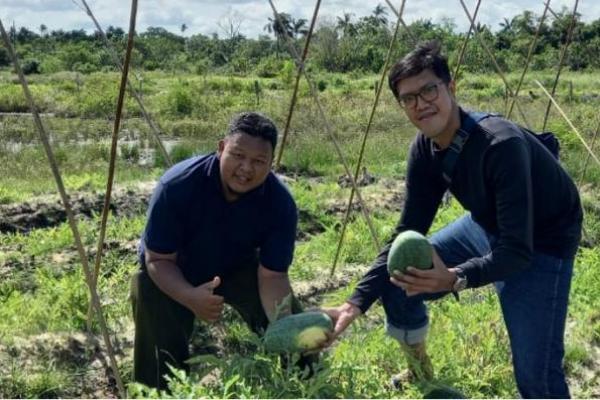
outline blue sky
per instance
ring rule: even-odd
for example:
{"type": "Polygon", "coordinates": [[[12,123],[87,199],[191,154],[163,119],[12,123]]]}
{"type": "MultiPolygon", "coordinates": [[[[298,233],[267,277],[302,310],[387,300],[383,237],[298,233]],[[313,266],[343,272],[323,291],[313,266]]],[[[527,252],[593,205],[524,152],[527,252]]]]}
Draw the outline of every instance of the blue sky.
{"type": "MultiPolygon", "coordinates": [[[[200,33],[206,34],[217,33],[222,36],[228,21],[236,21],[240,24],[240,33],[250,37],[255,37],[264,32],[263,28],[271,14],[268,0],[139,0],[138,23],[138,31],[143,31],[149,26],[160,26],[174,32],[180,32],[181,25],[185,23],[188,27],[185,35],[200,33]]],[[[0,0],[0,16],[5,26],[24,26],[39,32],[39,26],[44,23],[50,30],[61,29],[84,29],[91,32],[93,27],[90,19],[75,3],[81,0],[0,0]]],[[[452,18],[460,31],[468,28],[468,21],[458,0],[407,0],[404,19],[409,22],[421,18],[428,18],[437,23],[445,18],[452,18]]],[[[503,18],[510,18],[526,9],[542,14],[544,3],[540,0],[511,0],[495,1],[483,0],[480,10],[478,20],[496,29],[503,18]]],[[[354,19],[370,14],[379,3],[386,5],[385,0],[322,0],[320,16],[321,23],[331,21],[344,13],[353,13],[354,19]]],[[[126,0],[86,0],[103,27],[110,25],[119,26],[125,29],[128,25],[130,1],[126,0]]],[[[287,12],[298,18],[310,19],[314,8],[315,0],[273,0],[279,12],[287,12]]],[[[580,1],[579,10],[585,21],[600,19],[600,2],[596,0],[580,1]]],[[[551,0],[551,7],[557,11],[565,6],[572,10],[575,0],[551,0]]],[[[465,0],[466,4],[473,10],[476,0],[465,0]]],[[[392,0],[398,8],[402,1],[392,0]]]]}

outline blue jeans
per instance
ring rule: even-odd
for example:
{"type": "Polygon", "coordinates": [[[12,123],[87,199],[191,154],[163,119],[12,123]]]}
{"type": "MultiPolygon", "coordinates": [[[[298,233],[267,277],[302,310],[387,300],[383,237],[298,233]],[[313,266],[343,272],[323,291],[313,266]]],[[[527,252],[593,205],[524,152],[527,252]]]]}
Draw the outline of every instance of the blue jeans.
{"type": "MultiPolygon", "coordinates": [[[[531,267],[512,275],[504,281],[495,283],[510,341],[516,383],[521,396],[525,398],[566,398],[570,396],[563,368],[565,322],[574,260],[557,258],[546,254],[534,253],[531,267]]],[[[471,258],[484,256],[491,251],[495,238],[487,233],[467,214],[432,235],[430,240],[441,258],[448,266],[458,265],[471,258]]],[[[387,318],[388,333],[392,336],[397,332],[423,332],[423,341],[429,321],[424,300],[433,300],[448,294],[442,293],[407,297],[404,291],[390,283],[386,287],[382,299],[387,318]]]]}

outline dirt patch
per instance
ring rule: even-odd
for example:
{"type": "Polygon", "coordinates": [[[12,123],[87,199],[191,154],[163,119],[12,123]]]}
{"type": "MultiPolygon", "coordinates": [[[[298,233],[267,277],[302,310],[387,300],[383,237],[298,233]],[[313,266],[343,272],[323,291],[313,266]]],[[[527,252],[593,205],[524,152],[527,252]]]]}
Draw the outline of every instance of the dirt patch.
{"type": "MultiPolygon", "coordinates": [[[[6,366],[11,365],[13,369],[16,365],[21,371],[25,371],[29,374],[41,373],[49,365],[61,370],[72,371],[69,375],[73,381],[68,386],[68,392],[55,393],[59,397],[106,398],[118,398],[118,393],[107,355],[100,337],[81,333],[45,333],[40,335],[30,336],[26,338],[17,337],[12,339],[11,345],[0,345],[0,372],[6,379],[12,374],[6,366]]],[[[124,359],[125,354],[129,354],[132,344],[130,339],[123,337],[113,341],[117,363],[124,359]]]]}
{"type": "Polygon", "coordinates": [[[326,230],[325,226],[316,215],[312,214],[310,211],[303,209],[298,210],[299,225],[296,238],[298,241],[302,241],[309,240],[311,236],[320,234],[326,230]]]}
{"type": "MultiPolygon", "coordinates": [[[[398,212],[401,211],[405,197],[405,185],[403,180],[385,179],[380,179],[377,183],[361,190],[360,194],[368,209],[374,211],[382,210],[398,212]]],[[[349,198],[347,197],[343,199],[333,199],[327,202],[323,206],[326,213],[338,217],[342,217],[345,215],[349,198]]],[[[361,212],[361,206],[355,194],[351,207],[351,213],[357,213],[361,212]]]]}
{"type": "MultiPolygon", "coordinates": [[[[377,179],[375,176],[370,174],[365,166],[363,166],[356,180],[356,186],[361,187],[368,186],[376,183],[377,179]]],[[[339,176],[337,181],[339,186],[343,188],[349,188],[353,187],[351,179],[346,174],[342,174],[344,175],[339,176]]]]}
{"type": "MultiPolygon", "coordinates": [[[[66,221],[66,213],[62,203],[57,196],[53,196],[18,204],[0,205],[0,233],[26,233],[34,229],[53,227],[66,221]]],[[[113,214],[119,216],[129,216],[138,215],[145,212],[153,189],[153,184],[141,184],[135,187],[124,189],[116,189],[112,196],[110,208],[113,214]]],[[[71,206],[76,216],[89,218],[102,212],[104,201],[104,193],[87,193],[81,192],[70,195],[71,206]]]]}
{"type": "Polygon", "coordinates": [[[335,272],[333,277],[329,278],[329,272],[323,269],[321,277],[307,281],[292,281],[294,292],[302,304],[307,307],[318,307],[321,303],[324,295],[350,285],[353,280],[363,275],[369,268],[367,265],[343,265],[335,272]]]}
{"type": "Polygon", "coordinates": [[[277,170],[277,174],[286,177],[294,179],[303,178],[318,178],[323,176],[323,174],[315,170],[308,168],[304,168],[293,166],[289,166],[281,164],[277,170]]]}
{"type": "MultiPolygon", "coordinates": [[[[35,229],[50,228],[65,222],[67,218],[62,202],[55,196],[50,197],[46,196],[37,200],[23,203],[7,205],[0,205],[0,233],[27,233],[35,229]]],[[[154,188],[154,183],[144,183],[132,188],[114,190],[110,208],[113,215],[130,217],[146,213],[150,197],[154,188]]],[[[71,195],[71,205],[78,218],[90,218],[95,215],[100,215],[104,202],[104,194],[81,192],[71,195]]],[[[316,216],[307,210],[299,209],[299,222],[302,229],[297,234],[297,240],[306,240],[309,236],[324,232],[325,228],[316,216]]]]}
{"type": "MultiPolygon", "coordinates": [[[[80,268],[79,254],[72,244],[68,249],[42,256],[25,255],[19,251],[7,251],[4,260],[0,260],[0,295],[7,295],[14,290],[23,293],[34,292],[38,288],[37,280],[31,277],[35,269],[44,266],[52,269],[52,274],[57,277],[70,273],[76,268],[80,268]]],[[[103,252],[104,260],[109,255],[123,260],[137,257],[137,250],[139,239],[122,242],[111,240],[104,243],[103,252]]],[[[89,265],[93,267],[97,251],[95,245],[86,247],[89,265]]],[[[110,276],[114,271],[108,267],[105,261],[102,271],[103,276],[110,276]]]]}

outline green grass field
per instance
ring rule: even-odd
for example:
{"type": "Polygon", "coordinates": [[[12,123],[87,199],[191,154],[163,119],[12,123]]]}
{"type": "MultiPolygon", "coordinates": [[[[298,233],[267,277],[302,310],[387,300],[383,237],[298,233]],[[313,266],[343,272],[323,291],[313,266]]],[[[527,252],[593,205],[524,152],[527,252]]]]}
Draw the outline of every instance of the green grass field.
{"type": "MultiPolygon", "coordinates": [[[[86,333],[88,293],[68,225],[63,222],[0,234],[0,397],[111,397],[117,395],[97,323],[86,333]]],[[[263,351],[261,343],[229,309],[219,324],[199,325],[192,344],[198,351],[190,377],[179,372],[171,387],[173,397],[259,398],[421,398],[428,387],[415,384],[398,393],[388,385],[389,377],[406,366],[397,344],[384,335],[384,313],[378,303],[345,333],[343,338],[323,354],[320,373],[307,380],[263,351]]],[[[283,161],[288,183],[301,211],[299,239],[290,273],[295,290],[302,295],[310,285],[327,283],[350,190],[337,184],[344,171],[306,84],[302,85],[283,161]]],[[[145,74],[142,91],[145,105],[160,124],[174,160],[214,150],[232,114],[244,110],[260,110],[274,119],[282,130],[291,98],[291,82],[283,77],[273,79],[183,76],[156,72],[145,74]],[[257,97],[254,81],[259,81],[260,92],[257,97]]],[[[108,151],[118,83],[117,74],[77,75],[61,73],[33,77],[31,86],[44,117],[65,184],[72,196],[101,196],[107,183],[108,151]]],[[[439,383],[451,385],[473,398],[518,396],[512,374],[508,341],[495,293],[487,288],[467,293],[458,304],[452,297],[431,304],[430,350],[439,383]]],[[[600,267],[600,167],[591,160],[582,174],[588,153],[556,109],[551,110],[548,127],[562,140],[562,162],[579,185],[585,207],[585,239],[577,257],[568,318],[566,368],[574,397],[600,397],[600,278],[596,272],[600,267]]],[[[139,211],[111,215],[98,291],[117,352],[119,369],[131,397],[167,397],[167,393],[157,393],[131,383],[133,327],[128,299],[130,275],[136,270],[136,244],[145,222],[143,206],[139,211]]],[[[365,149],[364,166],[378,181],[362,190],[379,238],[388,238],[400,214],[408,144],[415,132],[385,89],[365,149]]],[[[29,222],[26,203],[43,215],[58,199],[52,176],[30,116],[1,114],[0,127],[0,215],[18,207],[29,222]]],[[[353,171],[374,99],[376,76],[319,75],[315,77],[328,118],[353,171]]],[[[139,196],[139,184],[153,182],[165,170],[165,162],[156,154],[151,132],[130,97],[120,138],[116,185],[139,196]]],[[[353,211],[336,278],[349,282],[305,300],[310,305],[334,306],[343,302],[377,253],[361,213],[353,211]]],[[[563,73],[556,98],[589,144],[597,127],[600,84],[598,74],[563,73]]],[[[459,101],[470,107],[504,113],[507,104],[501,79],[490,76],[465,76],[458,86],[459,101]]],[[[513,118],[540,131],[548,101],[532,79],[538,79],[549,88],[553,72],[528,77],[519,97],[525,118],[515,110],[513,118]]],[[[25,112],[26,108],[15,78],[2,72],[0,76],[0,112],[25,112]]],[[[79,226],[88,251],[95,250],[100,216],[94,211],[79,217],[79,226]]],[[[454,200],[439,211],[432,233],[464,212],[454,200]]],[[[509,74],[510,83],[517,84],[519,73],[509,74]]]]}

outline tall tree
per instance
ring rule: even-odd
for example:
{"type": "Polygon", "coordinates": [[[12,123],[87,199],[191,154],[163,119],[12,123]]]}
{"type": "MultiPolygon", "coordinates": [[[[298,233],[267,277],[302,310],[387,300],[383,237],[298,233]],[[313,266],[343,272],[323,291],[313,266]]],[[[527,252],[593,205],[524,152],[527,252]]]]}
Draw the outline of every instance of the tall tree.
{"type": "Polygon", "coordinates": [[[344,13],[342,17],[337,17],[336,29],[341,32],[343,36],[352,36],[356,33],[356,29],[354,25],[351,21],[353,14],[351,13],[344,13]]]}
{"type": "Polygon", "coordinates": [[[372,14],[378,22],[382,25],[387,25],[388,21],[387,16],[387,10],[382,4],[378,4],[373,11],[372,14]]]}

